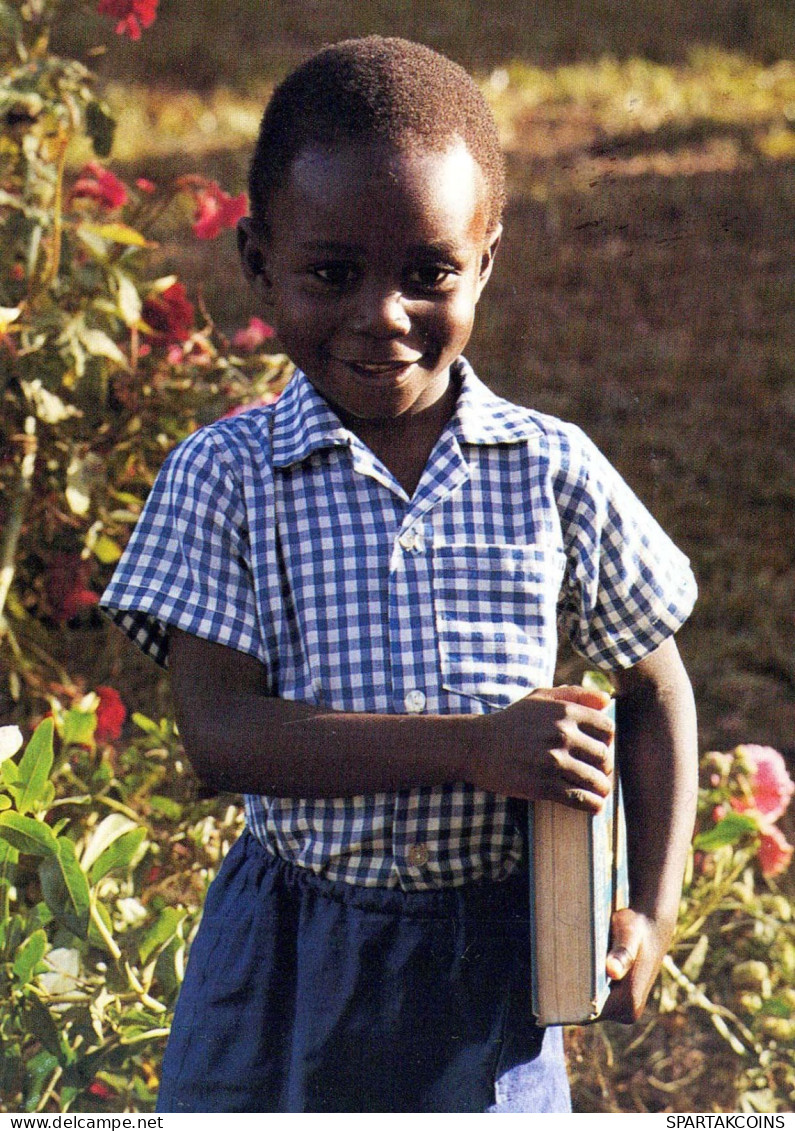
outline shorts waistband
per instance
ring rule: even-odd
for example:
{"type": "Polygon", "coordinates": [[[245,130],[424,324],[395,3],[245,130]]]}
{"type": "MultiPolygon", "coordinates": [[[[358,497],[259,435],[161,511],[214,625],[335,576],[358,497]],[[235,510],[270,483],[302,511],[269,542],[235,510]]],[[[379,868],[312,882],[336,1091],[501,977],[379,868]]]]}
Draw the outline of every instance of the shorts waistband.
{"type": "Polygon", "coordinates": [[[314,893],[319,897],[366,911],[432,919],[466,916],[493,918],[524,916],[527,912],[529,884],[526,868],[521,868],[502,882],[480,880],[453,887],[406,892],[402,889],[359,885],[330,879],[276,855],[267,848],[246,828],[228,856],[237,856],[249,866],[271,873],[273,879],[297,892],[314,893]]]}

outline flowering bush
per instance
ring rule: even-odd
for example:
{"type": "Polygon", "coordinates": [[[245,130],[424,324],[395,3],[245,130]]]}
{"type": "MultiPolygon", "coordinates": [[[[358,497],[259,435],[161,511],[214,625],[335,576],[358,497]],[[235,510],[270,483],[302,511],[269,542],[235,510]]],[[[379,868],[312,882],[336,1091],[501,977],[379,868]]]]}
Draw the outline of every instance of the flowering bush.
{"type": "Polygon", "coordinates": [[[709,1074],[714,1111],[789,1112],[795,1103],[795,918],[791,900],[776,885],[790,864],[793,848],[776,822],[786,813],[795,789],[781,754],[769,747],[742,745],[730,752],[708,752],[702,759],[698,818],[674,942],[665,962],[657,997],[640,1035],[608,1025],[600,1026],[597,1033],[581,1031],[570,1036],[570,1057],[575,1089],[584,1110],[703,1110],[692,1103],[709,1074]],[[608,1072],[592,1072],[593,1057],[604,1059],[607,1048],[608,1072]]]}
{"type": "MultiPolygon", "coordinates": [[[[114,124],[89,71],[78,61],[56,58],[47,49],[49,24],[58,16],[60,0],[45,0],[15,8],[0,6],[0,51],[8,64],[0,82],[0,358],[3,407],[0,426],[0,659],[9,683],[0,691],[19,703],[46,699],[49,680],[65,678],[53,657],[57,634],[91,618],[107,574],[118,558],[167,450],[199,425],[247,403],[272,398],[290,373],[286,358],[262,352],[272,333],[264,323],[249,324],[235,346],[219,333],[201,302],[193,303],[180,279],[153,272],[152,222],[182,198],[193,211],[194,236],[205,241],[234,226],[247,209],[245,193],[233,197],[204,176],[184,176],[166,189],[143,177],[130,186],[104,163],[111,150],[114,124]],[[74,171],[67,162],[72,142],[88,136],[97,156],[74,171]]],[[[116,20],[116,32],[135,38],[156,19],[156,0],[100,0],[97,11],[116,20]]]]}

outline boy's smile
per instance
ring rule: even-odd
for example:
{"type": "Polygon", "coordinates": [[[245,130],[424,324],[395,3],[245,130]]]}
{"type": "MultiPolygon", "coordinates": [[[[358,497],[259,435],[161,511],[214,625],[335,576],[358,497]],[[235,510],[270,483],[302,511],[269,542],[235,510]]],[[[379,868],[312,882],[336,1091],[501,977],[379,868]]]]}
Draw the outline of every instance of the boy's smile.
{"type": "Polygon", "coordinates": [[[422,429],[424,412],[434,435],[426,456],[450,414],[449,366],[469,341],[477,301],[490,273],[500,231],[488,232],[481,171],[463,143],[454,141],[441,152],[419,148],[397,149],[380,144],[348,144],[332,150],[308,149],[293,163],[288,181],[271,200],[268,234],[258,241],[249,228],[243,232],[243,253],[251,274],[252,249],[262,257],[261,285],[281,342],[286,351],[345,422],[367,442],[379,435],[396,437],[411,420],[412,432],[422,429]]]}

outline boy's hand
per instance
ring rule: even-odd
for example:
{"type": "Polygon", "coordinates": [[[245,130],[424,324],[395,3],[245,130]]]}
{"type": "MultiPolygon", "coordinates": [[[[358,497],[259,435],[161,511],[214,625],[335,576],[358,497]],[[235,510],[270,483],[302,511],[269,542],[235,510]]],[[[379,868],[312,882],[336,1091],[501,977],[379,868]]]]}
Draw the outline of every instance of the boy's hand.
{"type": "Polygon", "coordinates": [[[611,923],[611,944],[606,963],[606,972],[613,982],[609,996],[600,1018],[630,1024],[640,1018],[670,942],[672,930],[665,930],[651,918],[627,908],[614,913],[611,923]]]}
{"type": "Polygon", "coordinates": [[[530,800],[549,800],[593,812],[600,811],[612,787],[614,725],[603,711],[611,699],[606,693],[575,686],[537,690],[504,710],[482,717],[478,721],[483,740],[472,749],[470,781],[479,788],[499,794],[530,800]]]}

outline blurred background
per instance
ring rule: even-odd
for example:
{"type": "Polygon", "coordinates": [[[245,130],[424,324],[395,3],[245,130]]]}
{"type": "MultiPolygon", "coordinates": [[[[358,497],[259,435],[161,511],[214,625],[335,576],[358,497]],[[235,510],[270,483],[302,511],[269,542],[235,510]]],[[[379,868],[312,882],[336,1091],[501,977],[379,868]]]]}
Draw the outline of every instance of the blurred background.
{"type": "MultiPolygon", "coordinates": [[[[482,377],[504,396],[575,421],[591,434],[693,561],[701,590],[700,604],[679,637],[701,708],[702,749],[749,741],[775,745],[795,760],[795,570],[795,61],[795,5],[789,0],[717,0],[698,6],[680,0],[509,2],[462,0],[342,3],[235,0],[161,0],[156,26],[136,45],[84,17],[62,22],[55,47],[81,55],[111,38],[107,49],[89,59],[106,83],[119,123],[113,165],[123,175],[159,178],[197,170],[218,179],[229,192],[241,192],[260,113],[274,81],[319,45],[344,36],[375,31],[414,37],[451,55],[475,73],[495,111],[509,159],[510,191],[505,240],[467,353],[482,377]]],[[[257,312],[240,276],[231,233],[207,245],[185,240],[175,229],[159,232],[164,270],[176,269],[204,298],[218,324],[230,332],[257,312]]]]}

